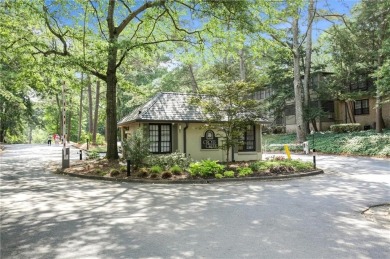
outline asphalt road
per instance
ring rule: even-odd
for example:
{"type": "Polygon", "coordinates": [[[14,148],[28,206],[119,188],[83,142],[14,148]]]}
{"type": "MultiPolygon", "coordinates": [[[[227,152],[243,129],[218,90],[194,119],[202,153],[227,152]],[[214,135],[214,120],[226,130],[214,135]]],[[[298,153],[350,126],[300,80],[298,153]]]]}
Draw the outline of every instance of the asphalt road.
{"type": "MultiPolygon", "coordinates": [[[[324,175],[282,181],[225,183],[204,185],[158,185],[104,182],[57,175],[50,173],[47,169],[47,163],[51,161],[61,162],[61,148],[41,145],[15,145],[7,147],[7,151],[1,154],[1,258],[300,258],[390,258],[390,229],[366,218],[360,213],[370,205],[390,202],[390,160],[348,157],[322,156],[317,157],[318,166],[326,171],[324,175]]],[[[72,158],[77,160],[76,150],[72,150],[72,158]]],[[[312,158],[303,156],[304,160],[312,158]]]]}

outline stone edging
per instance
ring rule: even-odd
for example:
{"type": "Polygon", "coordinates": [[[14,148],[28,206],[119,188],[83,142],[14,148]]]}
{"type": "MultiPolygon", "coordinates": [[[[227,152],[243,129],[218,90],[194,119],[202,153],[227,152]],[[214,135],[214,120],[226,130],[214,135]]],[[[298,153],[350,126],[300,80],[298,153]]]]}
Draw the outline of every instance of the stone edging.
{"type": "Polygon", "coordinates": [[[161,184],[205,184],[223,182],[230,182],[253,181],[260,181],[275,180],[279,180],[295,178],[310,176],[312,176],[325,173],[320,169],[309,172],[302,173],[296,174],[276,176],[251,177],[243,178],[234,178],[212,179],[206,179],[172,180],[163,180],[163,179],[152,181],[154,180],[136,179],[124,179],[112,178],[101,176],[84,175],[72,173],[68,173],[60,171],[56,174],[61,174],[69,176],[82,178],[87,179],[102,180],[116,182],[125,182],[138,183],[161,184]]]}

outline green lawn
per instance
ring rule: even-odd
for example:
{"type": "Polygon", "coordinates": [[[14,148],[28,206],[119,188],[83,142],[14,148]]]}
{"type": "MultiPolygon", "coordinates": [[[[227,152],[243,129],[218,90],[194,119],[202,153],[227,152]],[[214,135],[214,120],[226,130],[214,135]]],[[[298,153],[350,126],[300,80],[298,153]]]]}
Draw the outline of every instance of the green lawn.
{"type": "MultiPolygon", "coordinates": [[[[313,149],[313,136],[314,138],[314,148],[319,152],[333,154],[339,154],[360,155],[367,156],[390,157],[390,130],[385,130],[383,134],[378,134],[373,130],[348,133],[331,133],[333,132],[316,133],[314,135],[308,135],[308,138],[310,149],[313,149]]],[[[270,147],[269,144],[290,144],[296,142],[296,134],[279,134],[275,135],[263,135],[263,147],[265,147],[267,152],[272,151],[279,151],[283,150],[283,147],[270,147]]],[[[295,151],[303,151],[302,147],[298,148],[291,147],[290,150],[295,151]]]]}

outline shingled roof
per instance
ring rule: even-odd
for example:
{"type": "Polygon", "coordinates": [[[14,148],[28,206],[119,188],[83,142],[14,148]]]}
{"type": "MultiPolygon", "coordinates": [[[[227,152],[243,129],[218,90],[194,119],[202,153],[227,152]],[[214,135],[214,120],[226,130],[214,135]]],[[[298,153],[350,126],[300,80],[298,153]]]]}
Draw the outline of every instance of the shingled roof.
{"type": "MultiPolygon", "coordinates": [[[[198,96],[197,94],[187,93],[166,92],[158,93],[158,94],[146,103],[137,108],[118,122],[118,126],[120,126],[130,122],[151,121],[158,121],[181,122],[181,121],[188,122],[206,122],[206,117],[202,112],[201,107],[191,104],[191,98],[198,96]]],[[[266,122],[266,120],[260,118],[256,121],[262,122],[266,122]]]]}
{"type": "Polygon", "coordinates": [[[190,104],[191,98],[197,96],[194,94],[186,93],[164,92],[158,94],[146,103],[142,105],[137,108],[132,112],[120,120],[118,123],[119,126],[129,122],[144,121],[177,121],[198,122],[205,121],[200,107],[190,104]]]}

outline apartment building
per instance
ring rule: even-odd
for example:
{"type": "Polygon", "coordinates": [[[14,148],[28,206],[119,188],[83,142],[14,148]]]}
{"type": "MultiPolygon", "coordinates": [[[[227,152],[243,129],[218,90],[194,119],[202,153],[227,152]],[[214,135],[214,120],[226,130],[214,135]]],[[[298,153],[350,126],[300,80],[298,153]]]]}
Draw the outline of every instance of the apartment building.
{"type": "MultiPolygon", "coordinates": [[[[373,95],[374,86],[372,81],[366,78],[362,78],[354,83],[344,88],[344,93],[349,93],[353,96],[358,96],[357,98],[349,101],[333,99],[330,94],[328,96],[324,91],[327,77],[331,76],[332,73],[321,71],[312,73],[310,88],[310,106],[322,111],[320,116],[316,118],[316,126],[318,130],[323,131],[329,130],[330,126],[334,124],[349,123],[360,123],[364,129],[373,129],[376,125],[376,101],[373,95]]],[[[286,132],[295,132],[296,128],[295,105],[294,100],[285,100],[283,112],[280,117],[273,116],[273,111],[269,111],[268,117],[273,126],[283,126],[286,132]]],[[[266,102],[268,98],[276,93],[270,88],[265,88],[255,93],[254,98],[266,102]]],[[[390,126],[390,103],[386,103],[382,107],[384,123],[388,129],[390,126]]]]}

